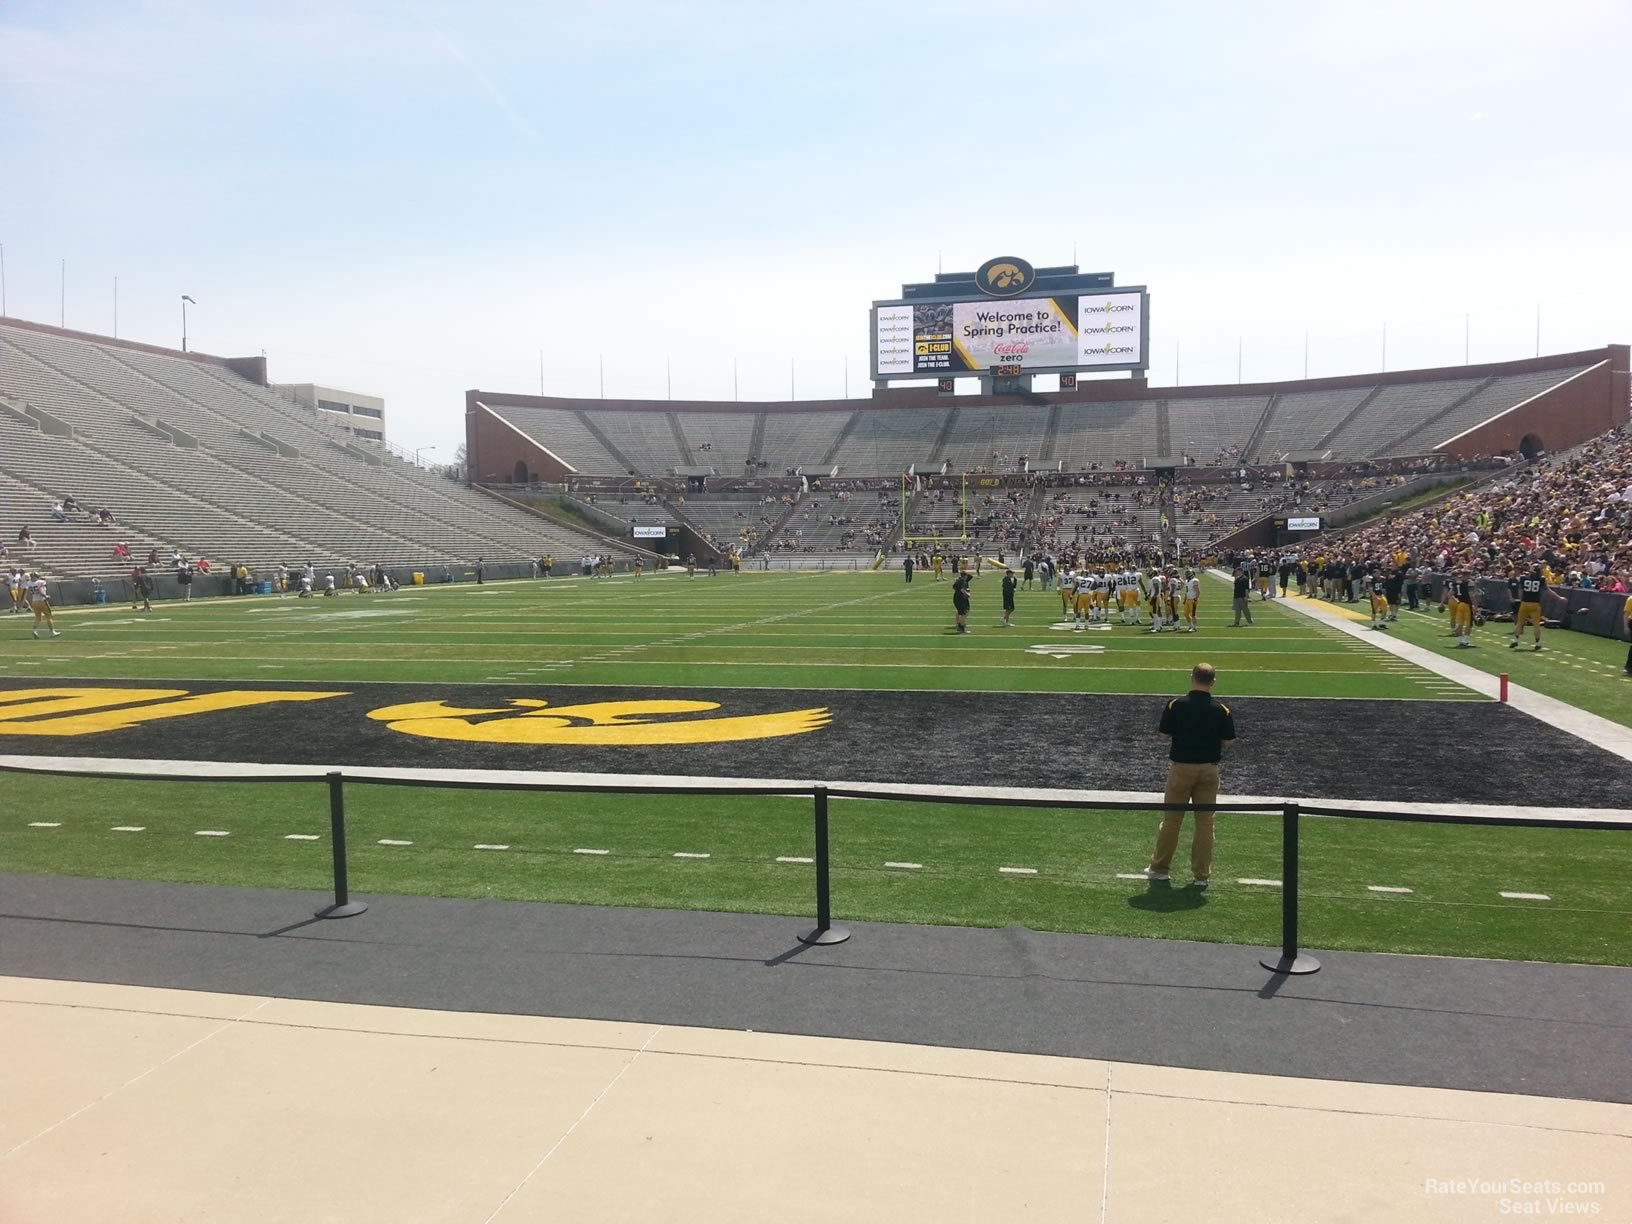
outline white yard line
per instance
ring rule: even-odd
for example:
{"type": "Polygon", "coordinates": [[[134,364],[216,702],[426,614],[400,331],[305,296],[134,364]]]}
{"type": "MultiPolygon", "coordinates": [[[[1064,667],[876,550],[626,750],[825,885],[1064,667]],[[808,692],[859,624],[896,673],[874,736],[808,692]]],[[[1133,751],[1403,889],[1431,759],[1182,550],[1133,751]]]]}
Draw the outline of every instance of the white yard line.
{"type": "MultiPolygon", "coordinates": [[[[1498,677],[1448,658],[1441,657],[1420,646],[1384,635],[1373,634],[1358,622],[1350,622],[1328,611],[1322,603],[1312,601],[1288,602],[1287,606],[1297,613],[1338,630],[1489,698],[1499,698],[1500,684],[1498,677]]],[[[1632,762],[1632,729],[1536,691],[1510,682],[1508,704],[1520,711],[1632,762]]]]}

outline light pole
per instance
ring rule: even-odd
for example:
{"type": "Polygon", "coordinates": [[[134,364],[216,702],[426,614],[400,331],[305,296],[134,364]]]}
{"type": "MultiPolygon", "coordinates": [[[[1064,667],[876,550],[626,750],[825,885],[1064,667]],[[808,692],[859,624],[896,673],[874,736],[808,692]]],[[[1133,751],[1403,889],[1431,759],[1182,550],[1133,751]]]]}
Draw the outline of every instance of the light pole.
{"type": "Polygon", "coordinates": [[[425,451],[437,449],[436,445],[430,445],[414,449],[414,458],[416,466],[419,466],[419,456],[425,451]]]}
{"type": "Polygon", "coordinates": [[[182,334],[181,351],[188,352],[187,305],[197,303],[189,295],[183,294],[181,298],[182,328],[182,334]]]}

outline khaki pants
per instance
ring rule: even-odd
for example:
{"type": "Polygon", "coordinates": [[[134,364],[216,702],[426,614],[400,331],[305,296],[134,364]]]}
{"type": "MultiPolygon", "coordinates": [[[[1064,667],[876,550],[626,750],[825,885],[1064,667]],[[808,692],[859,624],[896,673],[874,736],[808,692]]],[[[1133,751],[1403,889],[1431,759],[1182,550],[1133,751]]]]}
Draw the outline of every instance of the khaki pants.
{"type": "MultiPolygon", "coordinates": [[[[1167,871],[1175,854],[1185,813],[1181,806],[1187,803],[1216,804],[1220,779],[1219,766],[1215,764],[1191,764],[1171,763],[1164,798],[1166,804],[1178,809],[1165,812],[1158,831],[1156,846],[1150,865],[1153,870],[1167,871]]],[[[1214,844],[1214,812],[1193,812],[1194,824],[1191,852],[1192,873],[1197,880],[1210,879],[1214,844]]]]}

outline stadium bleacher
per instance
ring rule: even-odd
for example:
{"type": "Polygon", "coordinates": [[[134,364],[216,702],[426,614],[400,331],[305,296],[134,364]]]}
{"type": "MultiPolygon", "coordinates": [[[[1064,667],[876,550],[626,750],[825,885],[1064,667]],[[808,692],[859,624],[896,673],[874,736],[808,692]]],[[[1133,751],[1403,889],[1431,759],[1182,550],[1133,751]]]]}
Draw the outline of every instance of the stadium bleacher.
{"type": "Polygon", "coordinates": [[[874,409],[857,412],[855,424],[843,441],[832,461],[843,474],[883,475],[902,472],[913,466],[925,471],[935,457],[936,442],[949,417],[945,408],[928,409],[874,409]]]}
{"type": "Polygon", "coordinates": [[[1522,374],[1494,380],[1458,402],[1442,417],[1436,417],[1389,444],[1372,452],[1372,457],[1406,456],[1426,453],[1493,415],[1516,405],[1580,372],[1583,366],[1567,370],[1522,374]]]}
{"type": "MultiPolygon", "coordinates": [[[[154,549],[263,568],[278,564],[418,566],[603,551],[608,540],[533,515],[362,444],[299,404],[210,361],[0,321],[0,513],[35,530],[38,566],[59,576],[113,573],[112,544],[122,538],[139,558],[154,549]],[[47,507],[66,492],[117,515],[117,530],[49,521],[47,507]]],[[[1324,453],[1338,460],[1417,455],[1573,376],[1583,366],[1278,393],[964,406],[953,399],[917,407],[848,406],[782,411],[523,403],[486,406],[584,477],[672,476],[677,469],[710,470],[720,477],[837,469],[841,478],[895,477],[905,470],[1016,474],[1023,456],[1031,472],[1085,473],[1185,456],[1201,466],[1271,463],[1290,453],[1324,453]]],[[[867,550],[899,534],[899,515],[872,504],[842,511],[819,489],[802,497],[776,539],[771,529],[786,507],[694,495],[685,512],[700,531],[718,542],[789,551],[867,550]]],[[[1263,509],[1280,494],[1225,487],[1181,505],[1174,528],[1198,538],[1263,509]]],[[[942,503],[918,497],[909,534],[945,534],[955,526],[942,503]]],[[[1159,527],[1153,506],[1128,518],[1140,533],[1159,527]]],[[[479,483],[506,483],[515,475],[474,472],[479,483]]],[[[1079,515],[1077,491],[1063,501],[1069,515],[1079,515]]]]}
{"type": "Polygon", "coordinates": [[[958,414],[943,457],[954,471],[1016,471],[1021,457],[1027,458],[1030,465],[1038,464],[1052,408],[1048,406],[1017,405],[1000,409],[961,409],[958,414]]]}
{"type": "Polygon", "coordinates": [[[1280,395],[1268,410],[1268,418],[1254,446],[1250,447],[1249,459],[1256,462],[1274,461],[1288,454],[1310,450],[1331,432],[1376,389],[1368,387],[1349,387],[1329,390],[1290,392],[1280,395]]]}
{"type": "Polygon", "coordinates": [[[1328,453],[1337,461],[1421,454],[1588,368],[1579,365],[1479,377],[1457,376],[1264,394],[1172,395],[1167,398],[965,405],[956,396],[930,406],[882,407],[867,401],[827,410],[705,411],[681,405],[674,411],[553,407],[498,402],[487,406],[584,476],[670,475],[679,466],[711,468],[720,476],[741,476],[750,457],[775,476],[797,467],[812,475],[831,465],[846,478],[897,475],[904,471],[1016,472],[1024,456],[1029,470],[1079,472],[1189,457],[1199,465],[1276,462],[1289,454],[1328,453]]]}
{"type": "Polygon", "coordinates": [[[123,539],[139,561],[153,549],[264,569],[280,564],[427,566],[602,549],[606,541],[530,514],[358,443],[276,393],[201,361],[0,324],[0,510],[8,515],[7,537],[28,524],[39,543],[31,565],[55,577],[118,575],[129,566],[112,561],[113,543],[123,539]],[[52,522],[48,507],[63,495],[115,512],[117,527],[108,531],[82,521],[52,522]],[[71,436],[45,433],[40,423],[72,429],[71,436]]]}
{"type": "Polygon", "coordinates": [[[750,413],[728,413],[688,412],[675,414],[691,451],[692,466],[711,467],[722,475],[736,475],[743,471],[749,459],[758,457],[750,453],[757,417],[764,414],[750,413]]]}
{"type": "Polygon", "coordinates": [[[1108,468],[1119,461],[1135,468],[1160,457],[1157,442],[1157,404],[1149,399],[1099,403],[1062,405],[1059,429],[1052,454],[1043,455],[1043,460],[1058,460],[1067,472],[1084,471],[1095,465],[1108,468]]]}
{"type": "Polygon", "coordinates": [[[1267,396],[1245,396],[1211,399],[1173,399],[1165,403],[1170,433],[1170,455],[1189,454],[1199,463],[1211,462],[1219,454],[1233,450],[1238,454],[1246,446],[1268,403],[1267,396]]]}
{"type": "Polygon", "coordinates": [[[676,509],[710,542],[723,549],[736,548],[745,550],[757,541],[781,513],[784,507],[775,501],[766,505],[762,497],[740,496],[732,499],[708,499],[686,498],[676,503],[676,509]]]}

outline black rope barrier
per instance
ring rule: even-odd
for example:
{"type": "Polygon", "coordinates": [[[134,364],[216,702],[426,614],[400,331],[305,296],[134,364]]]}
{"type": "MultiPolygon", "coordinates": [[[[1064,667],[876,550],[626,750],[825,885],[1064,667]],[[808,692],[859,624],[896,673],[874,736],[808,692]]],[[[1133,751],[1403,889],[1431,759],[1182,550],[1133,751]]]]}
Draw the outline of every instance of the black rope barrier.
{"type": "Polygon", "coordinates": [[[1623,819],[1602,821],[1309,806],[1296,801],[1169,805],[1159,800],[1142,801],[1057,798],[1010,793],[960,794],[908,792],[882,786],[809,784],[728,785],[657,783],[542,782],[497,778],[432,778],[346,774],[336,770],[310,774],[243,775],[146,773],[0,763],[0,772],[129,781],[244,784],[325,782],[329,793],[333,902],[315,913],[319,918],[344,918],[367,912],[367,904],[350,898],[344,798],[345,784],[547,793],[812,797],[816,923],[814,927],[797,935],[802,944],[821,946],[843,943],[852,936],[849,929],[832,922],[829,802],[833,798],[964,805],[1155,813],[1181,809],[1192,812],[1280,815],[1282,820],[1281,943],[1279,957],[1260,959],[1263,967],[1276,975],[1303,975],[1319,971],[1320,961],[1299,949],[1300,824],[1303,816],[1416,823],[1632,831],[1632,811],[1623,819]]]}

